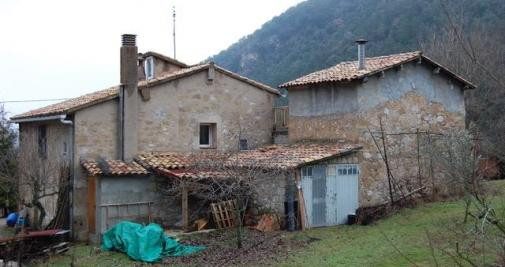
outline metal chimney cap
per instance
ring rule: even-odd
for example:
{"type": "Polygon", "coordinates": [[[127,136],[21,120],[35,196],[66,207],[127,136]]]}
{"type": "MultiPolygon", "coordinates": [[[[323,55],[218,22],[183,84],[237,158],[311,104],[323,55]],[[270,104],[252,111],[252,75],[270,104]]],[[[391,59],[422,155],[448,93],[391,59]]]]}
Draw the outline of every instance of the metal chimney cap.
{"type": "Polygon", "coordinates": [[[368,41],[365,39],[361,39],[363,38],[356,40],[355,42],[358,44],[366,44],[368,41]]]}
{"type": "Polygon", "coordinates": [[[122,41],[122,45],[125,46],[136,46],[136,35],[132,34],[123,34],[121,37],[122,41]]]}

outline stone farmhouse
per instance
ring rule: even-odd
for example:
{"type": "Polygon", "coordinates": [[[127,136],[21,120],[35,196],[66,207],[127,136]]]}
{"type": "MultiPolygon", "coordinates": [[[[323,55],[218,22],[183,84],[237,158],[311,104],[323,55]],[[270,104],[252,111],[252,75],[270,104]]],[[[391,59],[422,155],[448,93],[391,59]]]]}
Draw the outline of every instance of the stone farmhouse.
{"type": "MultiPolygon", "coordinates": [[[[365,40],[358,40],[358,61],[343,62],[329,68],[312,73],[278,86],[289,90],[289,142],[296,142],[300,140],[326,140],[339,138],[362,145],[362,158],[360,162],[359,197],[361,206],[373,206],[384,202],[387,198],[384,193],[385,177],[387,173],[384,163],[368,130],[380,130],[380,119],[391,133],[411,133],[428,130],[438,134],[465,127],[465,90],[476,88],[472,84],[419,52],[412,52],[369,58],[365,58],[365,40]]],[[[414,135],[401,135],[403,150],[416,150],[414,135]]],[[[409,170],[398,170],[403,173],[409,170]]]]}
{"type": "MultiPolygon", "coordinates": [[[[12,121],[19,123],[21,150],[37,156],[36,162],[70,167],[70,226],[76,239],[99,241],[100,234],[119,220],[127,219],[142,221],[161,220],[163,224],[187,226],[192,219],[187,198],[174,200],[169,205],[156,190],[156,178],[189,178],[190,154],[202,152],[233,153],[241,165],[264,163],[267,167],[283,169],[283,174],[272,178],[270,184],[261,184],[262,198],[255,202],[285,216],[296,200],[296,212],[303,227],[314,227],[346,223],[349,214],[354,214],[358,208],[380,204],[388,198],[384,196],[385,171],[366,128],[377,128],[377,116],[385,116],[388,127],[397,131],[417,129],[427,127],[439,131],[465,127],[464,90],[474,88],[472,84],[418,52],[371,58],[364,57],[364,42],[359,42],[359,61],[345,62],[280,85],[289,90],[289,107],[274,108],[274,100],[281,94],[275,89],[222,68],[211,62],[191,66],[154,52],[138,53],[134,35],[122,35],[120,85],[11,117],[12,121]]],[[[45,203],[50,219],[55,213],[54,197],[48,197],[45,203]]]]}

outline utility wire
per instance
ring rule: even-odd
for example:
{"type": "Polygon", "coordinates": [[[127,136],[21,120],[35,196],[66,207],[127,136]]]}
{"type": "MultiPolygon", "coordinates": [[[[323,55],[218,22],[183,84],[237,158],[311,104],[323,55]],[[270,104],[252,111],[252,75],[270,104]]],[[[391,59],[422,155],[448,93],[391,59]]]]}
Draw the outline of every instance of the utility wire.
{"type": "Polygon", "coordinates": [[[0,101],[0,103],[16,103],[33,102],[41,102],[54,101],[58,101],[67,100],[71,98],[59,98],[57,99],[41,99],[23,100],[16,100],[0,101]]]}

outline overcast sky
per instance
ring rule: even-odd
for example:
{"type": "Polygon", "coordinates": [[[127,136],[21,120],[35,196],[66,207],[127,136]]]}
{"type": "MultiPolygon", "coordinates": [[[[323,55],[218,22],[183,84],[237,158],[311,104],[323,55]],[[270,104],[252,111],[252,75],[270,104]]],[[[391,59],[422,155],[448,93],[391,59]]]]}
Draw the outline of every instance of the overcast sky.
{"type": "MultiPolygon", "coordinates": [[[[226,48],[244,36],[253,32],[266,22],[303,0],[217,0],[209,1],[199,0],[50,0],[0,0],[0,101],[64,98],[77,96],[118,84],[119,78],[119,58],[120,36],[123,32],[137,34],[137,44],[141,53],[150,50],[173,56],[172,35],[172,6],[176,6],[177,20],[177,59],[189,64],[194,64],[226,48]]],[[[12,115],[50,104],[53,102],[35,102],[31,103],[5,103],[6,110],[12,115]]]]}

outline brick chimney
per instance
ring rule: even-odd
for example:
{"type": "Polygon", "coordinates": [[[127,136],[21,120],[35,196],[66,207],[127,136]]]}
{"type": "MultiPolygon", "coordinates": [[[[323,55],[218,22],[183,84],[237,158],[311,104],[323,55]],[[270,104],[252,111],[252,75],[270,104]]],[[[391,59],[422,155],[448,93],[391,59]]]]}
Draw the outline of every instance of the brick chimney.
{"type": "Polygon", "coordinates": [[[130,34],[122,34],[122,45],[120,51],[120,72],[119,111],[119,122],[120,128],[118,132],[119,134],[119,156],[121,160],[130,161],[136,156],[138,147],[137,131],[138,97],[138,83],[137,60],[137,56],[138,50],[136,44],[136,35],[130,34]]]}
{"type": "Polygon", "coordinates": [[[368,41],[364,39],[360,39],[356,40],[356,42],[358,45],[358,69],[361,70],[365,69],[365,45],[368,41]]]}

